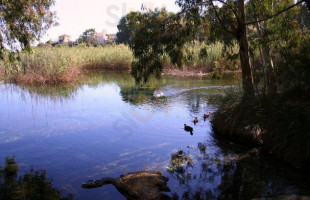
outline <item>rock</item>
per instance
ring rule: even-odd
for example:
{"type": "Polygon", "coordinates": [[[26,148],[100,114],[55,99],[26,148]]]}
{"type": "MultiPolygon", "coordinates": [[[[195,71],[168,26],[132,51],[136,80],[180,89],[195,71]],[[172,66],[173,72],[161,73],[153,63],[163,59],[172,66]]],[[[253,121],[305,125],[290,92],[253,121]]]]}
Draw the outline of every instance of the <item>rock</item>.
{"type": "Polygon", "coordinates": [[[254,148],[248,151],[248,152],[250,155],[257,156],[260,154],[261,150],[258,148],[254,148]]]}
{"type": "Polygon", "coordinates": [[[105,178],[98,180],[91,180],[86,183],[82,184],[82,188],[90,189],[91,188],[97,188],[107,184],[113,184],[120,193],[124,195],[127,199],[132,200],[157,200],[172,199],[162,192],[171,191],[167,185],[169,178],[162,176],[160,172],[144,171],[139,172],[129,173],[120,177],[116,179],[110,178],[105,178]]]}
{"type": "Polygon", "coordinates": [[[206,147],[207,146],[202,143],[198,143],[198,147],[201,152],[205,152],[206,148],[206,147]]]}
{"type": "Polygon", "coordinates": [[[179,174],[185,173],[185,171],[183,167],[181,166],[177,166],[174,171],[177,173],[181,173],[179,174]]]}

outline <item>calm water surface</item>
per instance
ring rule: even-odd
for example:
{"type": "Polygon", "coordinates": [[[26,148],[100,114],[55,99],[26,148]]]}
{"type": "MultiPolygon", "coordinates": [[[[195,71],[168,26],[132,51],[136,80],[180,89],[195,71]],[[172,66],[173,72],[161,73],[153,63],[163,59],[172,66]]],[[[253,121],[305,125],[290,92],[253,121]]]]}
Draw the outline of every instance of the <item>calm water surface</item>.
{"type": "Polygon", "coordinates": [[[282,195],[299,194],[309,195],[309,183],[303,175],[281,166],[262,156],[248,156],[247,150],[232,143],[224,142],[213,137],[210,120],[203,121],[203,114],[215,111],[217,103],[215,97],[223,95],[227,91],[238,89],[240,81],[231,75],[220,81],[203,78],[181,78],[165,77],[160,81],[152,81],[145,86],[138,88],[134,86],[134,81],[128,74],[100,72],[86,75],[82,83],[75,85],[52,87],[35,87],[19,86],[8,84],[0,84],[0,166],[4,166],[5,157],[14,156],[20,167],[20,175],[32,168],[47,170],[47,177],[54,179],[54,186],[66,193],[72,193],[77,200],[86,199],[125,199],[112,185],[92,190],[85,190],[80,188],[80,184],[90,179],[97,179],[108,176],[113,177],[118,177],[122,174],[143,170],[158,170],[171,179],[168,183],[171,190],[168,194],[177,196],[181,199],[193,199],[199,197],[203,199],[249,199],[257,197],[269,197],[282,195]],[[183,149],[184,160],[174,160],[173,153],[183,149]],[[183,130],[184,122],[194,127],[193,136],[183,130]],[[200,121],[194,126],[191,120],[197,116],[200,121]],[[164,95],[158,98],[154,97],[160,92],[164,95]]]}

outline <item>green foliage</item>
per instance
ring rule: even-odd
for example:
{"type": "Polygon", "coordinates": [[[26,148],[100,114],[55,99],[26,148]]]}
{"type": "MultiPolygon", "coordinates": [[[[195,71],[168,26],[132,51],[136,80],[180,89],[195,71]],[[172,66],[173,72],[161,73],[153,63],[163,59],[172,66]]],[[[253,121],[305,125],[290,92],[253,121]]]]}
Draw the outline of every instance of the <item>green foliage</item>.
{"type": "Polygon", "coordinates": [[[140,25],[140,21],[143,16],[144,15],[140,12],[130,12],[125,16],[121,18],[117,27],[118,29],[116,43],[120,43],[127,44],[131,43],[132,39],[132,36],[133,32],[137,30],[137,29],[140,25]]]}
{"type": "Polygon", "coordinates": [[[40,47],[34,48],[32,53],[22,52],[19,60],[14,62],[0,63],[0,71],[5,71],[6,78],[14,82],[19,82],[39,84],[50,83],[70,82],[78,79],[80,73],[82,69],[92,69],[97,68],[102,69],[129,70],[132,59],[132,54],[128,47],[124,45],[114,45],[116,46],[94,47],[86,47],[80,46],[71,48],[66,46],[52,47],[40,47]]]}
{"type": "MultiPolygon", "coordinates": [[[[14,62],[10,62],[0,61],[0,80],[6,78],[11,81],[20,82],[30,82],[34,81],[38,83],[46,83],[50,79],[54,79],[54,81],[66,82],[70,82],[77,79],[76,73],[80,73],[81,69],[101,69],[124,70],[131,70],[131,64],[134,59],[132,52],[126,45],[108,45],[96,47],[87,47],[86,43],[83,43],[71,48],[67,46],[58,45],[54,47],[48,45],[44,45],[34,48],[32,53],[22,52],[20,55],[20,59],[14,62]]],[[[186,66],[189,71],[200,72],[214,72],[215,66],[220,67],[220,71],[225,70],[233,70],[238,69],[239,64],[234,60],[228,60],[226,56],[222,54],[223,43],[218,43],[207,45],[207,44],[195,42],[195,43],[186,43],[183,50],[184,57],[186,60],[186,66]]],[[[177,68],[176,66],[172,64],[170,57],[165,54],[160,58],[160,62],[167,71],[177,68]]],[[[237,47],[232,50],[237,52],[237,47]]]]}
{"type": "MultiPolygon", "coordinates": [[[[9,48],[12,52],[16,51],[20,49],[26,50],[30,50],[30,46],[32,42],[39,39],[42,34],[53,24],[54,18],[54,14],[48,9],[54,4],[54,0],[31,0],[33,1],[25,0],[2,0],[0,3],[0,59],[4,58],[5,49],[9,48]]],[[[10,58],[14,58],[12,55],[10,58]]]]}
{"type": "Polygon", "coordinates": [[[77,43],[82,44],[80,43],[84,43],[88,46],[98,46],[99,44],[99,43],[96,36],[96,30],[93,28],[89,29],[88,29],[83,32],[77,40],[77,43]]]}
{"type": "Polygon", "coordinates": [[[184,45],[192,38],[195,36],[189,29],[193,30],[198,24],[193,20],[188,20],[184,22],[179,16],[169,13],[164,9],[142,13],[140,20],[138,29],[132,34],[132,43],[129,45],[133,52],[133,54],[136,59],[132,64],[131,72],[137,82],[146,82],[148,78],[151,74],[155,74],[158,78],[160,76],[163,69],[163,64],[161,61],[164,55],[169,56],[171,63],[181,67],[186,60],[183,49],[184,45]]]}
{"type": "Polygon", "coordinates": [[[308,30],[299,35],[296,37],[291,38],[291,40],[287,41],[287,45],[281,49],[280,53],[281,53],[282,58],[278,66],[278,71],[279,83],[283,86],[281,87],[287,89],[292,88],[309,88],[310,84],[310,65],[309,67],[310,59],[310,30],[308,30]]]}
{"type": "Polygon", "coordinates": [[[306,5],[303,5],[303,4],[299,6],[299,10],[300,10],[297,16],[298,21],[301,29],[303,30],[308,29],[310,29],[310,10],[308,11],[306,7],[306,5]]]}

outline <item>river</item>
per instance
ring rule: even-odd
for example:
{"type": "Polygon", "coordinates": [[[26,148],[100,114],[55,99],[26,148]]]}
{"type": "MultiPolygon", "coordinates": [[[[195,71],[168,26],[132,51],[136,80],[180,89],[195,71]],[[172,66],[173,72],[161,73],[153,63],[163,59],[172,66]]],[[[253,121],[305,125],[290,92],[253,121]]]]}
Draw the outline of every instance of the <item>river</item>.
{"type": "Polygon", "coordinates": [[[82,183],[90,179],[98,179],[104,177],[118,177],[122,174],[143,170],[155,170],[160,171],[169,178],[170,196],[177,196],[181,199],[247,199],[296,194],[309,195],[309,181],[303,174],[286,167],[263,155],[250,155],[247,148],[215,137],[211,127],[212,116],[204,121],[203,114],[216,111],[219,97],[232,90],[238,90],[240,86],[239,76],[227,75],[221,81],[204,78],[179,78],[166,76],[158,81],[153,79],[146,85],[137,88],[132,77],[126,73],[97,72],[86,74],[80,83],[70,85],[34,87],[10,84],[0,84],[0,166],[5,166],[5,157],[13,157],[19,165],[19,176],[31,169],[46,170],[48,178],[53,178],[53,185],[65,194],[71,193],[76,200],[89,199],[95,200],[110,199],[126,199],[112,186],[105,186],[101,188],[86,190],[80,187],[82,183]],[[172,155],[181,149],[187,159],[175,161],[172,155]],[[184,123],[194,127],[193,134],[183,131],[184,123]],[[192,121],[197,116],[199,121],[195,126],[192,121]]]}

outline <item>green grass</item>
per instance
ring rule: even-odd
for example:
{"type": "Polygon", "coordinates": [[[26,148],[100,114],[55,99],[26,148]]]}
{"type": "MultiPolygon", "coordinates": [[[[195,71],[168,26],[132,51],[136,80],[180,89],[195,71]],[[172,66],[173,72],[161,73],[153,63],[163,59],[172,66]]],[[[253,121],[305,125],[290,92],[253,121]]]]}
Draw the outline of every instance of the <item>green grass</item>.
{"type": "Polygon", "coordinates": [[[78,79],[83,69],[93,69],[97,68],[119,70],[129,70],[132,59],[132,54],[128,47],[123,45],[110,45],[112,46],[100,47],[76,47],[72,48],[63,46],[61,47],[39,47],[33,48],[32,53],[28,53],[24,52],[20,54],[20,60],[13,63],[0,63],[0,74],[6,74],[9,81],[36,84],[71,82],[78,79]]]}
{"type": "MultiPolygon", "coordinates": [[[[21,83],[40,84],[53,83],[63,83],[72,82],[79,79],[82,70],[89,69],[100,69],[129,71],[133,57],[132,53],[128,46],[122,45],[108,45],[110,46],[98,47],[91,47],[79,46],[70,48],[66,46],[52,47],[37,47],[33,48],[32,53],[24,52],[20,53],[20,60],[13,62],[8,62],[4,61],[0,62],[0,78],[6,78],[7,81],[21,83]]],[[[200,43],[192,43],[194,44],[189,44],[183,49],[186,55],[186,66],[187,70],[200,70],[206,72],[216,72],[219,70],[230,69],[229,63],[222,53],[223,44],[217,43],[213,45],[208,45],[200,43]],[[205,50],[202,54],[201,49],[205,50]]],[[[178,68],[172,65],[167,57],[164,62],[165,68],[178,68]]]]}
{"type": "MultiPolygon", "coordinates": [[[[218,42],[214,44],[210,44],[208,45],[204,43],[195,42],[189,43],[185,45],[183,52],[185,56],[184,60],[184,64],[183,68],[191,72],[196,72],[211,73],[215,77],[220,77],[225,70],[229,70],[230,71],[239,69],[240,65],[239,60],[232,60],[227,58],[223,51],[224,44],[218,42]]],[[[163,59],[164,65],[164,69],[174,69],[178,67],[172,65],[169,58],[165,57],[163,59]]],[[[238,53],[238,49],[236,45],[231,49],[227,50],[230,54],[234,54],[238,53]]]]}

